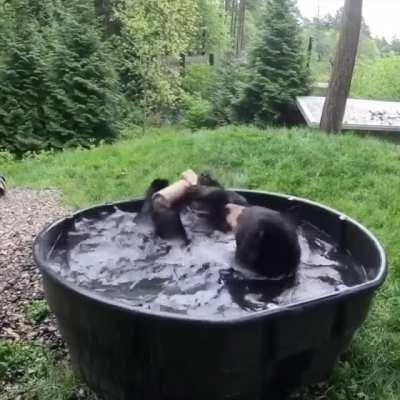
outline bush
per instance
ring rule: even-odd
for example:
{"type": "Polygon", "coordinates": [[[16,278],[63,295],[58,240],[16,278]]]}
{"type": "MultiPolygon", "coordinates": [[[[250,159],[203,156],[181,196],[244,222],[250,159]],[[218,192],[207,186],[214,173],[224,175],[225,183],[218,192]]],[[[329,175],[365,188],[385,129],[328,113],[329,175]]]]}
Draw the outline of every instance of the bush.
{"type": "Polygon", "coordinates": [[[126,96],[121,96],[118,107],[119,112],[118,115],[118,121],[117,125],[120,132],[128,128],[140,126],[143,126],[144,120],[144,112],[142,107],[136,102],[130,101],[126,96]]]}
{"type": "Polygon", "coordinates": [[[185,75],[183,79],[182,86],[185,92],[191,95],[197,95],[205,99],[209,99],[214,87],[215,81],[215,67],[210,66],[206,64],[195,64],[187,67],[185,73],[185,75]]]}
{"type": "Polygon", "coordinates": [[[205,127],[213,127],[212,117],[211,119],[212,111],[212,107],[209,101],[204,99],[199,96],[186,95],[184,98],[184,111],[183,124],[187,127],[193,130],[199,129],[205,127]]]}
{"type": "Polygon", "coordinates": [[[244,83],[247,77],[246,66],[242,61],[238,59],[228,58],[225,64],[218,69],[216,76],[214,90],[211,96],[212,110],[212,117],[215,125],[223,125],[235,123],[237,120],[237,114],[238,103],[240,98],[244,83]]]}
{"type": "Polygon", "coordinates": [[[352,96],[371,99],[394,100],[400,100],[400,81],[399,77],[400,65],[400,56],[390,56],[392,57],[383,58],[358,65],[353,79],[352,88],[352,96]]]}
{"type": "Polygon", "coordinates": [[[40,323],[41,322],[49,316],[50,312],[47,302],[44,300],[35,300],[28,306],[26,312],[29,319],[36,323],[40,323]]]}

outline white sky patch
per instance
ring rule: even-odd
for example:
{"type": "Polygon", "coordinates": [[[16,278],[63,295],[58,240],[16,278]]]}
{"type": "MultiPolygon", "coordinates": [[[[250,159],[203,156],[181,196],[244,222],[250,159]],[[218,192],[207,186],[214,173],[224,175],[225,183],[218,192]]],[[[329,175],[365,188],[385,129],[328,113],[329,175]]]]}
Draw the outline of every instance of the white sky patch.
{"type": "MultiPolygon", "coordinates": [[[[373,36],[384,37],[389,40],[391,40],[395,37],[400,38],[400,25],[399,21],[400,17],[400,0],[364,0],[363,13],[365,20],[370,27],[373,36]]],[[[298,0],[298,5],[301,12],[304,17],[311,18],[318,15],[318,10],[321,17],[327,14],[335,14],[338,9],[344,5],[344,0],[298,0]]]]}

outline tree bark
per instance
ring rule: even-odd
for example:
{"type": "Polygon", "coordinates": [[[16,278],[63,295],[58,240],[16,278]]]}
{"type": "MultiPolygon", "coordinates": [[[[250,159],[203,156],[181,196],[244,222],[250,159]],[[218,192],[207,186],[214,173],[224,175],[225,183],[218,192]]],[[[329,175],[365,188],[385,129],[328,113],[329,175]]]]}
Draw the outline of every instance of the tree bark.
{"type": "Polygon", "coordinates": [[[237,55],[240,55],[244,49],[245,45],[245,27],[246,7],[246,0],[240,0],[239,19],[238,43],[237,50],[237,55]]]}
{"type": "Polygon", "coordinates": [[[240,0],[232,0],[232,6],[231,11],[232,15],[231,24],[231,36],[233,43],[234,46],[236,46],[237,30],[237,21],[238,1],[240,0]]]}
{"type": "Polygon", "coordinates": [[[342,27],[330,82],[322,114],[321,120],[320,129],[329,133],[336,133],[341,131],[347,100],[350,90],[351,84],[357,53],[360,35],[362,16],[362,10],[363,0],[346,0],[343,13],[342,27]]]}

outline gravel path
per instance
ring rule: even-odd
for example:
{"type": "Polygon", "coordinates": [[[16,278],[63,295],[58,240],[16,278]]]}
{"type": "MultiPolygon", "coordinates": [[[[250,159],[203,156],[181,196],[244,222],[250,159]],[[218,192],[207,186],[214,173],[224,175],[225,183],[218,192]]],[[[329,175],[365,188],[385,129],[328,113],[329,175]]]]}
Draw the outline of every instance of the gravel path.
{"type": "Polygon", "coordinates": [[[26,316],[27,310],[32,301],[44,299],[39,271],[34,263],[32,255],[32,243],[34,238],[44,226],[58,218],[67,214],[69,210],[62,204],[62,196],[59,191],[51,190],[38,191],[26,189],[15,189],[9,191],[6,196],[0,198],[0,333],[0,337],[11,340],[27,340],[42,343],[54,349],[63,349],[63,343],[58,333],[52,316],[47,317],[42,322],[37,323],[26,316]]]}

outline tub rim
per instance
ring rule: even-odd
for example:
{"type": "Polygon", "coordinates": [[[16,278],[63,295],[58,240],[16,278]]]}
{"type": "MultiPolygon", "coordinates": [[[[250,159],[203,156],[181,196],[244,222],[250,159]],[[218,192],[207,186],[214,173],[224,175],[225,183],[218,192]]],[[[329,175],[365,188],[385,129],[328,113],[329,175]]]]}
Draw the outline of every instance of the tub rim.
{"type": "Polygon", "coordinates": [[[128,200],[91,206],[76,211],[66,217],[60,218],[43,228],[36,237],[33,243],[33,254],[34,260],[43,277],[49,278],[62,287],[90,301],[145,319],[151,319],[180,322],[181,323],[220,326],[226,326],[248,322],[254,322],[272,317],[278,314],[285,314],[296,313],[303,309],[343,300],[343,299],[375,291],[382,286],[388,274],[388,260],[383,246],[372,232],[358,221],[335,209],[317,202],[300,197],[274,192],[231,188],[240,194],[255,194],[271,196],[291,201],[295,201],[315,207],[336,215],[340,220],[345,220],[354,225],[373,243],[378,251],[380,259],[379,271],[376,278],[343,290],[310,300],[300,301],[272,309],[253,312],[247,315],[236,317],[218,318],[197,317],[161,311],[151,312],[144,309],[119,302],[102,296],[78,285],[64,280],[50,267],[48,262],[41,256],[40,251],[41,242],[44,234],[50,231],[58,225],[66,221],[71,220],[84,213],[100,207],[116,207],[125,204],[144,200],[141,196],[128,200]]]}

